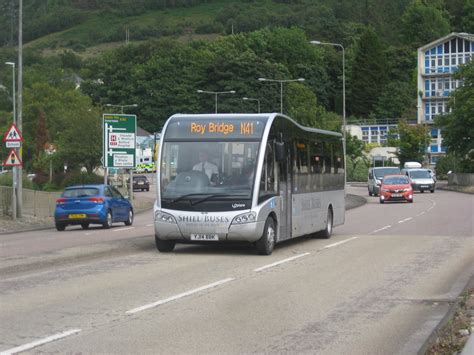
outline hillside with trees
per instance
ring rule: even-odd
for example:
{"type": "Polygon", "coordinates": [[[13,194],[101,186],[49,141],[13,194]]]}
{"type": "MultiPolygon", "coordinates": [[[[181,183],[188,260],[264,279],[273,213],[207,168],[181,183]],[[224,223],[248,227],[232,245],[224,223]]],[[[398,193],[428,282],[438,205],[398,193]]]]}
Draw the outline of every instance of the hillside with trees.
{"type": "MultiPolygon", "coordinates": [[[[42,164],[38,142],[40,134],[57,144],[59,158],[81,165],[80,156],[88,155],[91,166],[98,163],[100,148],[94,143],[75,158],[70,144],[78,137],[76,130],[100,126],[101,113],[106,111],[106,104],[138,104],[129,113],[137,114],[140,126],[152,132],[160,130],[168,116],[177,112],[214,112],[214,100],[208,95],[198,94],[197,90],[235,90],[236,94],[219,98],[219,112],[256,112],[255,102],[242,100],[243,96],[261,99],[261,111],[279,111],[280,88],[276,83],[259,82],[256,78],[305,78],[304,82],[292,83],[284,86],[284,112],[303,124],[336,130],[340,129],[342,109],[342,52],[336,47],[310,45],[309,40],[338,43],[345,47],[346,65],[347,110],[349,121],[399,119],[416,120],[416,47],[454,31],[474,33],[473,0],[382,0],[353,1],[349,0],[266,0],[257,1],[205,0],[59,0],[53,1],[34,0],[25,2],[24,15],[25,67],[24,100],[25,162],[28,170],[42,164]],[[129,33],[129,42],[125,43],[125,33],[129,33]],[[37,129],[43,121],[44,129],[37,129]]],[[[17,35],[17,1],[0,0],[0,61],[15,61],[17,35]]],[[[2,131],[11,121],[11,69],[3,65],[0,74],[0,127],[2,131]]]]}

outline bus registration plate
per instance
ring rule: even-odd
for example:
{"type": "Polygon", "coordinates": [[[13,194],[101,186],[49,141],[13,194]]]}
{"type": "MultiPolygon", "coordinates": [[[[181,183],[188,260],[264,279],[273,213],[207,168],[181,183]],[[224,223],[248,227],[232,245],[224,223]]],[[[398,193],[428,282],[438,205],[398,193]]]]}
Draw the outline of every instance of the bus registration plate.
{"type": "Polygon", "coordinates": [[[191,234],[190,237],[191,240],[198,241],[218,241],[219,239],[217,234],[191,234]]]}

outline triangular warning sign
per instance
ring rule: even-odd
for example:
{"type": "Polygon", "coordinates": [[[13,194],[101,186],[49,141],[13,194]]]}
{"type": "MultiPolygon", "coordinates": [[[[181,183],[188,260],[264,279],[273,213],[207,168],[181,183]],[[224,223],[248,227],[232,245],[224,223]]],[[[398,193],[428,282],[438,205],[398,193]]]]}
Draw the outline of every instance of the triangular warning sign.
{"type": "Polygon", "coordinates": [[[23,139],[20,132],[14,123],[13,123],[5,135],[3,139],[3,142],[22,141],[23,141],[23,139]]]}
{"type": "Polygon", "coordinates": [[[16,149],[12,149],[9,154],[3,165],[6,166],[22,166],[22,163],[17,154],[15,150],[16,149]]]}

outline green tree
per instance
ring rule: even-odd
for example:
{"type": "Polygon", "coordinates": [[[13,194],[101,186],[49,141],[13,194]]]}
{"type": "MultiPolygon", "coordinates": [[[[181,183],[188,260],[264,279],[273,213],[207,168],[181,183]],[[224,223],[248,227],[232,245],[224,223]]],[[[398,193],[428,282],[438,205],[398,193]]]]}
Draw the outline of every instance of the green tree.
{"type": "Polygon", "coordinates": [[[454,92],[452,102],[451,100],[452,109],[451,113],[436,117],[436,125],[442,129],[443,145],[447,147],[448,151],[460,159],[460,163],[458,167],[460,171],[474,172],[474,78],[474,62],[471,61],[468,65],[462,66],[459,71],[455,73],[455,78],[463,81],[463,85],[454,92]]]}
{"type": "Polygon", "coordinates": [[[460,32],[474,33],[474,0],[466,0],[464,6],[463,12],[463,16],[461,20],[460,32]]]}
{"type": "Polygon", "coordinates": [[[362,35],[358,43],[355,52],[355,56],[352,65],[352,72],[350,78],[350,97],[349,106],[351,113],[357,116],[367,117],[373,110],[386,83],[387,74],[386,59],[383,46],[374,30],[369,26],[362,35]]]}
{"type": "Polygon", "coordinates": [[[413,0],[407,7],[401,19],[401,23],[403,31],[403,35],[405,42],[413,48],[417,48],[447,34],[450,32],[450,26],[447,13],[438,7],[427,4],[421,0],[413,0]]]}
{"type": "MultiPolygon", "coordinates": [[[[24,112],[23,119],[24,124],[23,135],[25,141],[23,151],[24,160],[27,170],[35,166],[35,160],[40,159],[42,155],[45,142],[56,144],[58,148],[55,157],[56,161],[62,160],[72,167],[87,166],[88,169],[100,164],[101,147],[101,130],[100,121],[101,113],[92,104],[91,99],[74,88],[74,84],[65,82],[53,85],[47,82],[47,78],[38,77],[38,81],[32,84],[29,81],[24,90],[24,112]]],[[[30,76],[36,76],[33,72],[30,76]]]]}
{"type": "Polygon", "coordinates": [[[374,110],[377,117],[382,118],[401,118],[406,111],[414,104],[416,95],[416,90],[414,90],[409,83],[393,81],[387,84],[379,98],[374,110]]]}
{"type": "Polygon", "coordinates": [[[421,125],[409,125],[404,119],[399,122],[398,128],[389,132],[388,145],[391,146],[398,147],[396,155],[401,165],[408,161],[414,161],[423,162],[425,159],[426,153],[430,140],[428,133],[428,127],[421,125]]]}
{"type": "Polygon", "coordinates": [[[352,180],[354,179],[355,174],[357,167],[361,162],[367,165],[367,161],[370,165],[370,161],[368,161],[367,157],[364,153],[364,142],[356,137],[351,135],[349,131],[346,134],[346,159],[350,160],[351,164],[352,170],[347,172],[348,178],[352,180]]]}

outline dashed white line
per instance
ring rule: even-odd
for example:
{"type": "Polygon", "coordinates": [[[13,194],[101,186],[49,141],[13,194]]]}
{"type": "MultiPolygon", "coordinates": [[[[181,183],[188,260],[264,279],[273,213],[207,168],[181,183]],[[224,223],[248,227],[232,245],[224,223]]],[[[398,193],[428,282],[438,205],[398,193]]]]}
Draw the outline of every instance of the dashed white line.
{"type": "Polygon", "coordinates": [[[397,222],[400,224],[401,223],[404,223],[413,219],[412,217],[407,217],[409,218],[406,218],[397,222]]]}
{"type": "Polygon", "coordinates": [[[301,254],[279,261],[275,262],[271,264],[266,265],[256,269],[254,269],[255,272],[259,272],[267,269],[273,267],[277,266],[290,261],[306,256],[310,254],[309,252],[301,254]]]}
{"type": "Polygon", "coordinates": [[[125,227],[127,228],[114,229],[111,231],[116,232],[123,231],[133,229],[136,227],[125,227]]]}
{"type": "Polygon", "coordinates": [[[420,216],[425,214],[427,212],[423,211],[421,212],[416,216],[420,216]]]}
{"type": "Polygon", "coordinates": [[[150,227],[155,225],[154,224],[147,224],[146,227],[150,227]]]}
{"type": "Polygon", "coordinates": [[[388,226],[385,226],[379,229],[372,231],[374,232],[368,233],[371,234],[376,233],[390,228],[393,226],[389,225],[386,225],[388,226]]]}
{"type": "Polygon", "coordinates": [[[55,334],[51,336],[26,344],[4,351],[0,352],[0,355],[7,355],[14,354],[35,348],[35,347],[51,342],[55,341],[60,339],[77,333],[81,331],[81,329],[71,329],[71,330],[60,333],[55,334]]]}
{"type": "Polygon", "coordinates": [[[354,237],[341,241],[328,245],[320,249],[321,250],[330,248],[335,247],[348,242],[352,240],[358,239],[360,237],[354,237]]]}
{"type": "Polygon", "coordinates": [[[227,283],[235,280],[235,278],[228,278],[191,290],[190,290],[165,299],[161,300],[142,306],[129,310],[124,313],[128,314],[133,314],[152,308],[165,304],[193,294],[227,283]]]}

